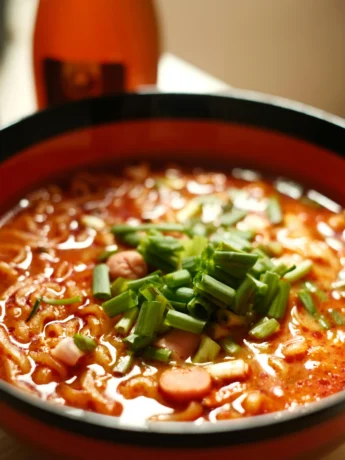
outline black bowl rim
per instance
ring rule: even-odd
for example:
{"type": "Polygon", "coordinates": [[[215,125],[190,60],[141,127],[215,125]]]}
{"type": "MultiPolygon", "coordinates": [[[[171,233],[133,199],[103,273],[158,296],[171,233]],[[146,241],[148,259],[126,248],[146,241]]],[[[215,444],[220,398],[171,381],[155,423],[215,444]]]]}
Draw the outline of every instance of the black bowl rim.
{"type": "Polygon", "coordinates": [[[269,130],[285,134],[305,141],[341,154],[345,154],[345,120],[315,108],[296,102],[277,97],[249,91],[234,90],[228,95],[216,95],[152,93],[136,94],[132,93],[111,95],[77,101],[38,112],[3,128],[0,132],[0,141],[2,161],[20,151],[49,138],[80,129],[115,122],[123,122],[153,119],[193,120],[215,122],[225,122],[250,126],[269,130]]]}
{"type": "MultiPolygon", "coordinates": [[[[345,157],[345,120],[299,103],[251,92],[236,91],[229,95],[163,94],[156,93],[144,94],[121,94],[80,101],[46,110],[19,121],[0,131],[1,161],[39,142],[67,132],[108,123],[157,119],[202,120],[212,122],[228,122],[262,128],[289,135],[328,149],[345,157]]],[[[95,439],[119,444],[169,448],[212,448],[257,442],[287,435],[315,425],[341,414],[345,408],[345,391],[306,406],[302,406],[290,411],[285,411],[237,420],[198,424],[178,422],[170,423],[149,423],[137,424],[124,422],[117,418],[47,403],[23,392],[5,382],[0,381],[0,399],[15,409],[54,426],[95,439]]]]}

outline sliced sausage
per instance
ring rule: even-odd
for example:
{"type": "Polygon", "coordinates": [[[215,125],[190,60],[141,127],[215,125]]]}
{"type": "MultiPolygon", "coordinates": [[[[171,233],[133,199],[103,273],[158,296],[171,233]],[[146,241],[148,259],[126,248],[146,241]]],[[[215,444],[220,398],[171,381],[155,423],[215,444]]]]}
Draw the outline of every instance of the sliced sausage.
{"type": "Polygon", "coordinates": [[[115,279],[121,277],[132,280],[137,279],[144,277],[147,273],[147,265],[141,254],[133,250],[123,251],[115,254],[110,257],[107,262],[111,279],[115,279]]]}
{"type": "Polygon", "coordinates": [[[164,371],[159,378],[159,388],[164,395],[171,400],[179,403],[202,399],[206,395],[211,391],[211,378],[208,372],[204,369],[200,367],[187,367],[185,368],[174,368],[164,371]]]}
{"type": "Polygon", "coordinates": [[[164,348],[168,349],[172,351],[172,358],[175,360],[182,360],[184,361],[195,353],[200,343],[201,338],[200,335],[195,334],[177,329],[173,329],[173,330],[165,335],[156,342],[156,346],[160,348],[164,348]]]}

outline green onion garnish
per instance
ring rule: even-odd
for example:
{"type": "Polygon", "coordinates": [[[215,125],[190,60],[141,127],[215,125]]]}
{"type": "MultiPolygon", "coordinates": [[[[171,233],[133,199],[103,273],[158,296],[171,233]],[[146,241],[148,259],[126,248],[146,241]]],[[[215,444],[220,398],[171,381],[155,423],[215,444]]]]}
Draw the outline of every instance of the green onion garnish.
{"type": "Polygon", "coordinates": [[[187,303],[175,301],[170,300],[169,302],[172,308],[179,311],[184,312],[188,311],[187,310],[187,303]]]}
{"type": "Polygon", "coordinates": [[[235,312],[239,314],[244,314],[248,312],[252,303],[255,301],[263,297],[266,293],[269,287],[264,283],[255,279],[251,275],[247,274],[244,280],[241,284],[236,292],[235,303],[235,312]]]}
{"type": "Polygon", "coordinates": [[[127,335],[133,326],[138,316],[139,312],[139,308],[138,307],[134,307],[124,312],[122,317],[119,321],[115,326],[114,328],[117,333],[121,335],[127,335]]]}
{"type": "Polygon", "coordinates": [[[315,316],[318,312],[311,294],[307,289],[302,289],[298,292],[298,296],[302,303],[304,307],[310,315],[315,316]]]}
{"type": "Polygon", "coordinates": [[[273,225],[281,224],[283,221],[283,214],[281,208],[279,198],[276,196],[274,196],[269,199],[266,211],[268,217],[270,221],[273,225]]]}
{"type": "Polygon", "coordinates": [[[126,354],[128,355],[122,356],[121,356],[117,362],[115,368],[114,366],[113,372],[118,373],[123,375],[127,374],[133,365],[134,361],[134,356],[130,353],[126,354]]]}
{"type": "Polygon", "coordinates": [[[280,325],[279,323],[276,319],[272,318],[268,319],[270,318],[264,317],[266,318],[262,318],[249,332],[249,335],[259,340],[268,338],[280,330],[280,325]]]}
{"type": "Polygon", "coordinates": [[[213,362],[216,358],[221,349],[221,347],[209,337],[205,335],[203,335],[201,342],[197,351],[192,360],[194,363],[198,363],[213,362]]]}
{"type": "Polygon", "coordinates": [[[206,321],[202,321],[184,313],[172,310],[168,310],[164,323],[169,326],[189,332],[196,333],[194,334],[199,334],[203,331],[206,321]]]}
{"type": "Polygon", "coordinates": [[[160,283],[161,281],[161,272],[159,271],[157,272],[151,273],[151,274],[145,277],[139,279],[127,281],[127,288],[133,290],[133,291],[137,291],[148,282],[155,282],[160,283]]]}
{"type": "Polygon", "coordinates": [[[166,363],[170,361],[170,357],[172,352],[171,350],[158,348],[154,347],[149,347],[144,350],[142,357],[148,360],[152,360],[164,362],[166,363]]]}
{"type": "Polygon", "coordinates": [[[236,354],[241,351],[241,346],[236,343],[233,340],[231,336],[223,338],[220,342],[220,344],[223,349],[226,353],[228,355],[232,356],[236,354]]]}
{"type": "Polygon", "coordinates": [[[185,225],[174,223],[163,223],[155,224],[149,223],[145,223],[134,226],[124,224],[122,225],[116,225],[112,227],[111,231],[116,235],[123,235],[127,233],[137,232],[142,231],[157,230],[163,232],[185,232],[186,229],[185,225]]]}
{"type": "Polygon", "coordinates": [[[93,296],[98,299],[109,299],[111,296],[111,292],[109,274],[109,267],[105,264],[99,264],[94,267],[93,272],[93,283],[92,288],[93,296]]]}
{"type": "Polygon", "coordinates": [[[67,305],[81,302],[82,301],[82,297],[80,296],[75,296],[70,298],[56,299],[48,298],[46,297],[42,297],[42,301],[47,304],[54,305],[67,305]]]}
{"type": "Polygon", "coordinates": [[[333,319],[336,324],[336,325],[341,326],[345,325],[345,317],[338,312],[337,310],[331,309],[330,308],[329,312],[331,315],[333,319]]]}
{"type": "Polygon", "coordinates": [[[308,289],[311,293],[315,293],[318,298],[321,302],[325,301],[328,297],[326,293],[322,290],[317,287],[317,285],[310,281],[306,281],[304,284],[307,290],[308,289]]]}
{"type": "Polygon", "coordinates": [[[78,334],[74,334],[73,339],[75,344],[81,351],[86,352],[92,352],[96,349],[97,345],[97,342],[93,339],[92,338],[82,334],[76,333],[78,334]]]}
{"type": "Polygon", "coordinates": [[[233,209],[231,212],[223,214],[220,219],[220,224],[223,226],[229,227],[233,226],[238,222],[242,220],[248,214],[247,211],[237,209],[233,209]]]}
{"type": "Polygon", "coordinates": [[[112,297],[114,297],[120,294],[128,289],[128,280],[124,278],[120,277],[119,277],[112,283],[111,288],[111,293],[112,297]]]}
{"type": "Polygon", "coordinates": [[[102,307],[105,312],[109,317],[113,317],[117,315],[138,305],[138,295],[134,291],[128,290],[109,300],[103,303],[102,307]]]}
{"type": "Polygon", "coordinates": [[[217,312],[216,316],[219,323],[223,326],[229,327],[244,326],[247,324],[247,320],[246,316],[240,316],[226,309],[222,308],[220,308],[217,312]]]}
{"type": "Polygon", "coordinates": [[[281,263],[273,267],[271,271],[271,272],[275,273],[281,277],[284,277],[287,273],[291,272],[296,269],[296,265],[293,265],[289,266],[283,263],[281,263]]]}
{"type": "Polygon", "coordinates": [[[192,300],[192,299],[194,296],[194,291],[192,288],[186,287],[179,287],[173,294],[173,298],[170,300],[174,300],[180,302],[187,303],[192,300]]]}
{"type": "Polygon", "coordinates": [[[187,269],[189,272],[194,273],[198,270],[200,261],[200,257],[196,256],[191,256],[183,259],[182,258],[181,264],[183,269],[187,269]]]}
{"type": "Polygon", "coordinates": [[[141,349],[145,348],[152,342],[152,338],[151,337],[141,336],[138,335],[133,333],[134,334],[131,334],[127,337],[123,339],[123,341],[131,351],[135,352],[141,349]]]}
{"type": "Polygon", "coordinates": [[[129,246],[136,247],[139,245],[143,237],[143,236],[138,233],[134,232],[130,232],[132,233],[127,233],[119,235],[119,237],[121,241],[129,246]]]}
{"type": "Polygon", "coordinates": [[[267,285],[267,291],[265,296],[256,303],[254,307],[256,311],[262,315],[266,315],[278,291],[279,283],[280,278],[278,274],[268,271],[261,276],[262,282],[267,285]]]}
{"type": "Polygon", "coordinates": [[[241,253],[229,251],[222,251],[216,250],[214,256],[214,262],[218,265],[224,270],[236,278],[243,278],[249,270],[254,266],[258,259],[258,254],[253,254],[241,253]]]}
{"type": "Polygon", "coordinates": [[[285,316],[285,313],[288,302],[290,290],[290,284],[281,280],[279,283],[278,292],[274,299],[268,312],[268,315],[270,318],[281,319],[285,316]]]}
{"type": "Polygon", "coordinates": [[[191,281],[191,276],[188,270],[184,269],[167,274],[164,278],[164,279],[168,287],[172,288],[176,288],[189,285],[191,281]]]}
{"type": "Polygon", "coordinates": [[[205,274],[200,277],[200,279],[196,279],[194,282],[195,287],[200,294],[205,293],[212,297],[219,300],[228,306],[232,305],[235,299],[235,290],[232,288],[210,276],[205,274]]]}
{"type": "Polygon", "coordinates": [[[214,306],[206,299],[200,296],[196,296],[188,303],[187,308],[190,315],[198,319],[206,321],[209,320],[212,313],[214,309],[214,306]]]}
{"type": "Polygon", "coordinates": [[[33,318],[31,317],[35,316],[38,311],[39,308],[42,301],[42,298],[40,297],[38,297],[35,302],[26,320],[26,322],[28,322],[33,318]]]}
{"type": "Polygon", "coordinates": [[[330,329],[330,327],[329,323],[326,318],[322,315],[316,315],[317,319],[321,327],[326,330],[330,329]]]}
{"type": "Polygon", "coordinates": [[[290,282],[288,283],[293,283],[305,277],[311,270],[313,265],[311,261],[310,260],[306,260],[300,264],[293,270],[289,272],[284,275],[284,280],[290,282]]]}
{"type": "Polygon", "coordinates": [[[103,251],[99,254],[97,258],[99,262],[104,262],[112,255],[118,252],[118,246],[116,245],[110,245],[103,251]]]}
{"type": "Polygon", "coordinates": [[[137,322],[135,328],[134,333],[138,335],[152,338],[162,321],[165,309],[165,305],[163,303],[155,301],[145,301],[141,306],[137,322]]]}

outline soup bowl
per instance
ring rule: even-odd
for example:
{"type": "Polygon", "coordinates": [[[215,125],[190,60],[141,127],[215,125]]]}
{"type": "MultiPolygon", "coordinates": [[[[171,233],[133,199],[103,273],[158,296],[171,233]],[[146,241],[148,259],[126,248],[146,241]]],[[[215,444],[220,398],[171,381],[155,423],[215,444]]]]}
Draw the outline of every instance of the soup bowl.
{"type": "MultiPolygon", "coordinates": [[[[165,163],[189,164],[196,167],[210,165],[214,168],[250,167],[268,174],[282,175],[314,188],[340,203],[345,205],[345,121],[304,105],[253,93],[237,92],[228,96],[165,94],[117,95],[81,101],[47,110],[29,117],[3,129],[0,133],[0,212],[6,211],[29,191],[53,177],[61,177],[74,170],[141,160],[165,163]]],[[[91,458],[115,455],[119,458],[210,459],[211,455],[218,458],[255,459],[317,458],[345,441],[345,391],[313,403],[290,410],[247,418],[213,423],[160,422],[132,423],[113,417],[49,403],[32,396],[0,380],[0,426],[24,442],[43,451],[74,458],[91,458]]]]}

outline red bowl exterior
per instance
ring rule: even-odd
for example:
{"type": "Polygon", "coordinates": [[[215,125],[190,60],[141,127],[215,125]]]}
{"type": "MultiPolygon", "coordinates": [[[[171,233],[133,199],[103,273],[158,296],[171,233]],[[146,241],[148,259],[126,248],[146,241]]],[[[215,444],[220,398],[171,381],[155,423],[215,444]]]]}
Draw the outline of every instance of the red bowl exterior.
{"type": "MultiPolygon", "coordinates": [[[[36,115],[0,132],[1,159],[0,170],[0,212],[4,211],[29,190],[55,176],[63,176],[75,169],[134,160],[149,160],[167,163],[186,163],[199,166],[205,164],[218,169],[243,166],[292,178],[314,188],[341,203],[345,203],[345,126],[293,110],[259,102],[223,97],[176,95],[125,95],[80,102],[36,115]]],[[[220,458],[232,456],[238,460],[252,458],[261,459],[316,458],[345,440],[345,392],[292,413],[273,414],[249,419],[199,427],[177,423],[172,427],[154,425],[149,428],[121,427],[115,419],[48,405],[0,382],[0,425],[21,439],[44,450],[75,458],[92,458],[109,455],[149,458],[209,459],[212,454],[220,458]]]]}

